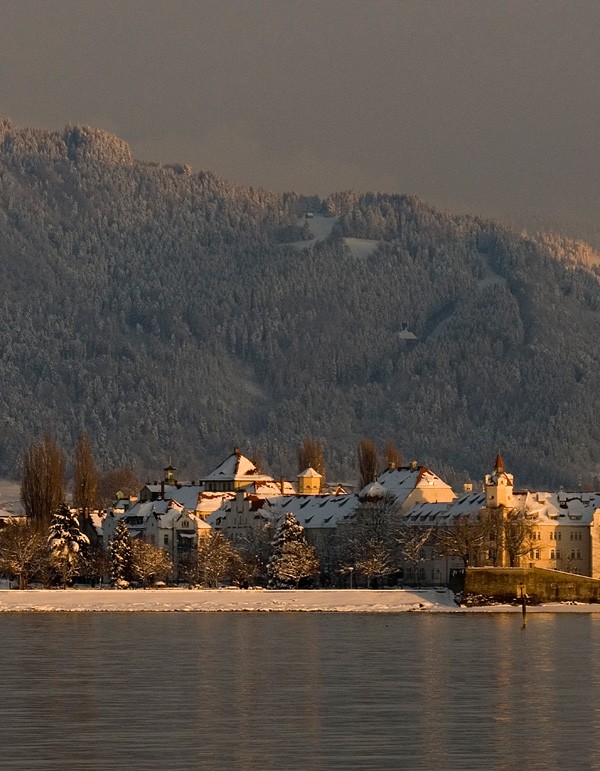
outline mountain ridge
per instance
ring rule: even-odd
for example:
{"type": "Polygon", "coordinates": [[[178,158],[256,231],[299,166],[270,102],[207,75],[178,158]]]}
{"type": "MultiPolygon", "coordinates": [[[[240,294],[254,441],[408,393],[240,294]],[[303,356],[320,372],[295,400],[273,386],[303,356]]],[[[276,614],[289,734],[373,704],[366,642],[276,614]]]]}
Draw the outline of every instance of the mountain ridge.
{"type": "Polygon", "coordinates": [[[16,474],[24,446],[47,430],[68,450],[81,430],[90,432],[101,464],[133,463],[154,474],[169,456],[193,479],[234,445],[243,446],[287,475],[293,474],[296,449],[303,436],[314,435],[327,446],[329,474],[346,477],[354,467],[355,445],[362,435],[393,441],[409,456],[476,480],[500,446],[522,483],[571,486],[599,471],[600,445],[593,405],[598,403],[600,307],[597,255],[588,246],[557,236],[529,236],[483,218],[441,212],[412,196],[346,192],[322,199],[238,186],[184,165],[163,166],[136,161],[124,140],[96,129],[69,126],[62,132],[18,128],[0,119],[0,254],[5,290],[0,309],[1,412],[0,472],[16,474]],[[306,245],[311,225],[306,212],[337,218],[330,236],[306,245]],[[345,239],[368,239],[377,245],[366,257],[349,249],[345,239]],[[407,325],[417,339],[411,342],[400,337],[407,325]]]}

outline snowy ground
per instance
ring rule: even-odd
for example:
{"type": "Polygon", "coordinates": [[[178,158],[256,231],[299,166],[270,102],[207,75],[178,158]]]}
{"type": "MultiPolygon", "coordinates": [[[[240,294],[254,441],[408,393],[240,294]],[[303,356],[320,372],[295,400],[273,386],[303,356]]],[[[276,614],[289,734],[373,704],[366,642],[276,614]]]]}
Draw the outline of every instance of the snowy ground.
{"type": "Polygon", "coordinates": [[[392,612],[423,610],[449,610],[455,607],[452,593],[423,590],[419,592],[399,590],[303,590],[277,591],[224,589],[210,590],[166,589],[132,590],[89,589],[53,590],[33,589],[25,591],[11,590],[0,591],[0,611],[257,611],[392,612]]]}
{"type": "Polygon", "coordinates": [[[0,479],[0,510],[4,510],[12,514],[18,514],[22,512],[22,507],[20,501],[20,483],[6,479],[0,479]]]}
{"type": "MultiPolygon", "coordinates": [[[[0,589],[0,612],[13,611],[206,611],[251,611],[274,612],[294,611],[311,612],[376,612],[393,613],[409,611],[428,612],[458,612],[469,613],[520,612],[519,607],[497,606],[467,609],[457,607],[451,592],[431,590],[314,590],[280,591],[223,589],[216,590],[178,589],[135,590],[85,589],[55,590],[33,589],[25,591],[0,589]]],[[[536,608],[529,608],[527,613],[548,612],[600,612],[600,605],[564,605],[550,604],[536,608]]]]}

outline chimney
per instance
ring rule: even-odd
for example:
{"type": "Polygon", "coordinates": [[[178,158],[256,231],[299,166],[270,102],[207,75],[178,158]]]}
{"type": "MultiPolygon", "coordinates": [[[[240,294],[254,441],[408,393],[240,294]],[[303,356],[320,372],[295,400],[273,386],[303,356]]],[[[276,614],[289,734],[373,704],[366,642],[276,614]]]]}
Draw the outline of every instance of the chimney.
{"type": "Polygon", "coordinates": [[[396,463],[393,461],[389,461],[388,464],[388,470],[394,470],[396,467],[396,463]]]}
{"type": "Polygon", "coordinates": [[[415,460],[411,460],[410,463],[410,469],[412,470],[416,470],[417,468],[417,461],[415,460]]]}

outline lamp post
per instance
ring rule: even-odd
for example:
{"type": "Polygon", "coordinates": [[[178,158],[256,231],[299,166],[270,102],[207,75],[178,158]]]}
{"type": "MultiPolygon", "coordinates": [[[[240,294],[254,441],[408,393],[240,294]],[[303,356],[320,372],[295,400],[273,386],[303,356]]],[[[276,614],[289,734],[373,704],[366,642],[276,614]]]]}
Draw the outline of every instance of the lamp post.
{"type": "Polygon", "coordinates": [[[523,622],[522,629],[526,628],[526,597],[525,584],[521,583],[519,585],[520,593],[522,608],[522,614],[523,622]]]}
{"type": "Polygon", "coordinates": [[[350,589],[354,588],[353,587],[353,573],[354,569],[353,567],[349,567],[348,569],[350,580],[350,589]]]}

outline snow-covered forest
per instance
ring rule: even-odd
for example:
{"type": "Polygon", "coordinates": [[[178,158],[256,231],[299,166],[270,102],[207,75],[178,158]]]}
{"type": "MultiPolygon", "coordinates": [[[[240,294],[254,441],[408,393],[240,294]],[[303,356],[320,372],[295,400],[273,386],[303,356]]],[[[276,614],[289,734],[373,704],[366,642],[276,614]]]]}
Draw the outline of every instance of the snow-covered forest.
{"type": "Polygon", "coordinates": [[[68,451],[80,433],[88,431],[102,466],[134,464],[142,475],[156,473],[171,457],[183,477],[194,478],[234,443],[248,448],[278,473],[293,474],[296,449],[302,438],[311,434],[324,444],[329,478],[355,476],[355,449],[360,436],[393,439],[406,457],[429,463],[443,474],[475,475],[498,447],[521,474],[520,484],[573,486],[599,469],[600,445],[595,411],[600,391],[600,290],[596,255],[586,246],[555,237],[525,236],[491,221],[440,212],[409,196],[341,193],[324,200],[237,187],[202,171],[137,162],[124,141],[99,130],[70,127],[59,133],[19,128],[4,120],[0,124],[0,261],[4,283],[0,307],[0,473],[17,476],[24,449],[47,431],[68,451]],[[307,211],[337,218],[328,239],[309,241],[310,218],[299,224],[307,211]],[[373,240],[375,249],[350,249],[345,238],[373,240]]]}

